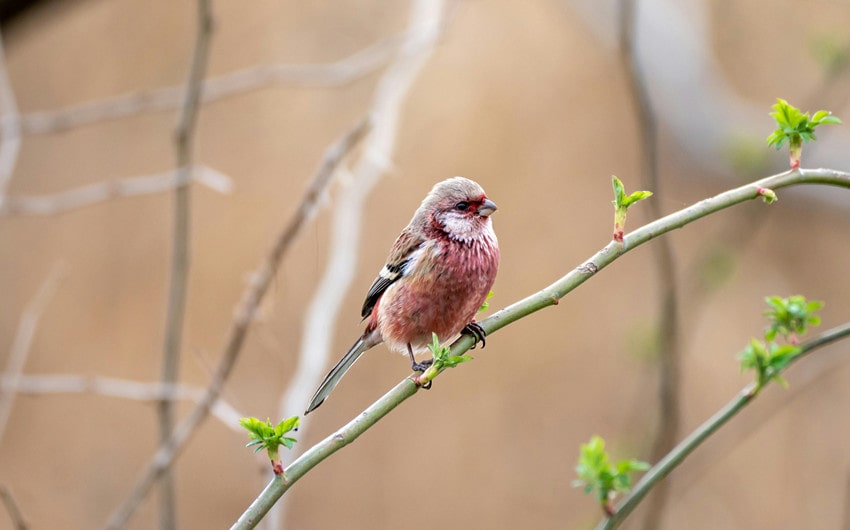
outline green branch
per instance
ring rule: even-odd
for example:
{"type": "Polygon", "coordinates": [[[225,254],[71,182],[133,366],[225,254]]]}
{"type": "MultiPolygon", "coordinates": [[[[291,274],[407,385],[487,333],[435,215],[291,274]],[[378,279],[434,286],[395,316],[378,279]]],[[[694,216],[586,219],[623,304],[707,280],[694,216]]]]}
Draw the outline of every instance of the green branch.
{"type": "MultiPolygon", "coordinates": [[[[662,480],[710,436],[750,403],[759,394],[755,391],[758,383],[754,382],[746,387],[731,401],[696,429],[648,471],[616,508],[612,516],[605,519],[597,526],[595,530],[612,530],[618,527],[651,490],[658,483],[662,480]]],[[[815,338],[800,345],[800,352],[780,372],[784,371],[794,363],[814,350],[846,337],[850,336],[850,322],[826,332],[815,338]]]]}
{"type": "MultiPolygon", "coordinates": [[[[827,169],[788,171],[724,192],[666,216],[625,235],[622,242],[612,241],[580,266],[540,291],[501,310],[478,323],[489,334],[544,308],[558,304],[560,299],[627,252],[659,236],[729,207],[764,196],[765,192],[800,184],[822,184],[850,189],[850,173],[827,169]]],[[[313,467],[355,439],[401,403],[416,393],[418,388],[411,378],[406,378],[349,423],[314,446],[286,468],[283,476],[276,476],[232,527],[232,529],[252,529],[290,487],[313,467]]],[[[470,336],[464,335],[455,341],[451,350],[453,355],[460,356],[471,348],[474,339],[470,336]]]]}

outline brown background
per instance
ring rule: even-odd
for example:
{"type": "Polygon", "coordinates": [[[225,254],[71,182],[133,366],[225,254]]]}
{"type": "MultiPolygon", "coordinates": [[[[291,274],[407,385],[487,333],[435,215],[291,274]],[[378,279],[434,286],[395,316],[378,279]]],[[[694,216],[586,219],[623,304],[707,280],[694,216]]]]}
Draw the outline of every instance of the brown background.
{"type": "MultiPolygon", "coordinates": [[[[589,528],[600,516],[592,500],[570,486],[579,445],[596,433],[606,438],[615,455],[645,458],[657,424],[656,373],[650,338],[657,320],[659,279],[648,245],[629,254],[552,308],[498,332],[472,362],[439,378],[431,392],[418,394],[358,440],[310,473],[290,492],[288,529],[589,528]]],[[[616,47],[606,46],[567,1],[451,1],[445,34],[406,98],[392,169],[369,199],[355,280],[334,335],[340,354],[358,333],[358,305],[394,238],[433,182],[457,174],[477,179],[500,208],[494,219],[504,257],[490,306],[496,310],[535,291],[569,271],[607,243],[611,234],[610,174],[619,175],[630,189],[639,188],[639,133],[616,47]]],[[[70,373],[155,381],[159,375],[170,247],[171,195],[162,193],[104,203],[56,216],[0,218],[0,345],[10,346],[22,311],[57,261],[65,263],[67,275],[40,322],[25,373],[70,373]]],[[[192,266],[181,380],[202,386],[207,382],[245,280],[297,203],[326,146],[367,112],[380,71],[338,88],[272,87],[228,98],[201,108],[197,160],[234,178],[235,192],[227,196],[193,185],[192,266]]],[[[848,209],[809,194],[787,189],[772,207],[755,201],[671,234],[680,284],[683,430],[689,431],[726,402],[750,379],[738,372],[735,354],[762,329],[763,296],[801,293],[825,301],[824,328],[850,317],[848,209]],[[705,281],[718,254],[732,267],[723,282],[705,281]]],[[[773,387],[673,474],[671,502],[662,528],[841,528],[850,477],[846,343],[821,352],[789,372],[790,390],[773,387]]],[[[5,28],[8,68],[21,112],[41,111],[184,81],[193,42],[194,5],[191,1],[82,0],[48,3],[5,28]]],[[[0,451],[0,482],[11,487],[32,528],[99,528],[128,492],[156,445],[156,418],[150,404],[77,394],[18,397],[0,451]]],[[[754,135],[770,133],[769,107],[777,95],[850,118],[846,75],[816,100],[823,78],[808,48],[813,35],[836,30],[846,44],[850,10],[845,2],[708,2],[694,16],[706,17],[709,49],[729,85],[764,114],[754,135]]],[[[406,2],[219,1],[215,3],[216,26],[208,75],[215,76],[257,64],[330,62],[405,29],[406,2]]],[[[9,195],[53,193],[88,183],[166,171],[173,167],[174,112],[155,112],[55,133],[25,136],[9,195]]],[[[335,187],[320,215],[309,224],[286,259],[224,395],[244,415],[273,418],[299,348],[303,312],[324,267],[335,187]]],[[[176,464],[180,523],[183,528],[222,528],[230,525],[266,483],[266,464],[244,447],[245,437],[210,419],[176,464]]],[[[408,373],[407,363],[379,348],[364,358],[312,419],[299,444],[307,448],[347,421],[408,373]]],[[[674,137],[661,121],[662,211],[671,212],[751,177],[709,171],[692,161],[682,147],[700,139],[674,137]]],[[[152,495],[128,528],[154,527],[156,502],[152,495]]],[[[650,220],[641,204],[629,215],[630,228],[650,220]]],[[[764,150],[773,166],[760,175],[780,169],[786,155],[764,150]]]]}

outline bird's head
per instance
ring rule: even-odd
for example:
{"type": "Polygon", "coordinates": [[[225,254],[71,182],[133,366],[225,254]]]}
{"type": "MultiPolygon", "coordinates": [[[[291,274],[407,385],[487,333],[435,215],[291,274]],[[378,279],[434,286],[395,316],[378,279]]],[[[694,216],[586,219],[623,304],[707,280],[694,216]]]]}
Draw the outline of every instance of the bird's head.
{"type": "Polygon", "coordinates": [[[451,238],[461,241],[473,241],[485,235],[493,235],[491,223],[489,217],[497,208],[496,204],[488,199],[482,187],[474,181],[461,177],[453,177],[436,184],[423,201],[417,213],[427,217],[427,222],[432,228],[443,232],[451,238]]]}

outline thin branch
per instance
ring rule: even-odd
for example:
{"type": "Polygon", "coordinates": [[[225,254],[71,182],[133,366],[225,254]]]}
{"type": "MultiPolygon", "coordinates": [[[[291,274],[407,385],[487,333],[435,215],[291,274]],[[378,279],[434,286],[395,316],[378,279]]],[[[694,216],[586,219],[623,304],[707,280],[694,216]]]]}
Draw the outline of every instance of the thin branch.
{"type": "MultiPolygon", "coordinates": [[[[680,348],[679,311],[677,299],[677,278],[672,246],[668,238],[662,238],[652,249],[659,280],[659,295],[660,309],[657,322],[658,338],[656,363],[659,373],[657,428],[650,452],[650,460],[656,461],[669,451],[675,442],[680,425],[680,413],[678,405],[681,396],[680,383],[680,348]]],[[[664,195],[658,173],[658,143],[657,122],[637,52],[636,15],[636,0],[620,0],[620,56],[633,100],[642,147],[640,151],[642,160],[641,180],[645,189],[651,190],[658,199],[664,195]]],[[[655,492],[644,522],[644,528],[651,530],[658,527],[668,496],[667,484],[665,483],[655,492]]],[[[653,218],[660,218],[662,214],[660,200],[651,200],[647,205],[653,218]]]]}
{"type": "MultiPolygon", "coordinates": [[[[193,151],[202,83],[207,67],[213,24],[211,0],[197,0],[197,26],[194,50],[185,90],[185,95],[175,135],[175,152],[179,183],[174,192],[174,221],[172,241],[172,257],[164,340],[161,379],[164,385],[175,384],[178,379],[190,264],[190,187],[189,176],[193,159],[193,151]]],[[[166,468],[161,478],[161,495],[160,530],[170,530],[176,528],[176,497],[172,473],[166,468]]],[[[159,403],[159,432],[161,444],[169,439],[174,423],[174,403],[168,399],[159,403]]]]}
{"type": "MultiPolygon", "coordinates": [[[[648,471],[616,508],[614,515],[604,520],[597,526],[597,530],[612,530],[618,527],[642,500],[650,490],[662,480],[715,432],[751,402],[758,394],[755,383],[751,383],[740,392],[736,398],[731,401],[696,429],[648,471]]],[[[790,366],[817,349],[850,336],[850,322],[828,331],[811,340],[800,345],[801,353],[787,366],[777,372],[782,373],[790,366]]]]}
{"type": "MultiPolygon", "coordinates": [[[[107,523],[107,529],[116,530],[123,527],[150,490],[154,482],[182,451],[196,430],[205,420],[219,397],[240,353],[251,324],[283,258],[303,226],[314,210],[323,190],[311,189],[307,193],[298,210],[279,235],[259,268],[252,276],[234,312],[234,316],[222,354],[211,381],[200,401],[185,420],[176,426],[169,439],[160,446],[149,462],[130,494],[111,515],[107,523]]],[[[332,173],[346,155],[368,131],[368,125],[360,124],[327,150],[318,174],[332,173]]],[[[317,173],[316,180],[321,179],[317,173]]]]}
{"type": "MultiPolygon", "coordinates": [[[[328,64],[285,64],[257,66],[240,70],[204,80],[200,103],[206,104],[237,95],[264,88],[276,86],[336,87],[344,85],[376,71],[389,61],[398,48],[399,36],[394,36],[377,42],[343,59],[328,64]]],[[[24,134],[41,134],[52,133],[100,122],[128,117],[148,112],[160,112],[178,109],[182,105],[185,89],[184,84],[141,92],[131,93],[52,111],[29,113],[22,116],[22,126],[24,134]]]]}
{"type": "MultiPolygon", "coordinates": [[[[114,181],[100,182],[49,195],[9,197],[0,207],[0,216],[23,215],[55,215],[114,199],[157,193],[173,189],[184,184],[185,172],[173,170],[165,173],[127,178],[114,181]]],[[[189,173],[189,178],[220,193],[229,193],[232,189],[232,180],[227,176],[211,168],[201,165],[195,165],[189,173]]]]}
{"type": "Polygon", "coordinates": [[[28,526],[14,497],[9,488],[5,485],[0,485],[0,499],[5,507],[15,529],[16,530],[27,530],[28,526]]]}
{"type": "MultiPolygon", "coordinates": [[[[58,394],[88,394],[148,402],[187,400],[197,403],[201,401],[205,393],[205,388],[180,384],[166,385],[159,382],[147,383],[123,379],[94,376],[88,376],[68,374],[58,374],[22,375],[15,377],[14,374],[6,373],[0,376],[0,391],[34,396],[58,394]]],[[[211,414],[227,427],[235,432],[244,433],[237,421],[245,416],[223,400],[218,400],[213,407],[211,414]]]]}
{"type": "Polygon", "coordinates": [[[15,97],[7,71],[2,36],[0,36],[0,210],[5,206],[7,190],[15,168],[21,144],[21,121],[15,97]]]}
{"type": "MultiPolygon", "coordinates": [[[[850,189],[850,173],[827,169],[791,171],[775,175],[716,195],[643,226],[625,236],[622,243],[612,241],[583,264],[545,288],[497,312],[479,323],[488,336],[505,326],[545,308],[558,304],[560,299],[627,252],[659,236],[729,207],[758,198],[762,195],[764,188],[775,190],[790,186],[806,184],[822,184],[850,189]]],[[[285,469],[283,475],[274,478],[235,523],[232,529],[253,528],[289,488],[316,465],[358,437],[394,408],[416,393],[419,388],[409,376],[345,426],[312,447],[285,469]]],[[[467,351],[473,344],[471,336],[463,336],[452,343],[452,354],[459,355],[467,351]]],[[[812,347],[819,344],[811,340],[812,347]]]]}
{"type": "MultiPolygon", "coordinates": [[[[22,372],[31,348],[32,343],[40,318],[46,309],[47,305],[54,295],[64,274],[64,268],[57,263],[53,268],[35,296],[29,303],[21,316],[12,346],[8,358],[4,376],[5,380],[10,382],[13,387],[22,376],[22,372]]],[[[0,439],[2,439],[10,417],[16,393],[5,386],[0,392],[0,439]]]]}
{"type": "Polygon", "coordinates": [[[846,477],[845,481],[844,496],[844,510],[842,524],[842,530],[850,530],[850,471],[848,471],[846,477]]]}
{"type": "MultiPolygon", "coordinates": [[[[364,145],[364,154],[354,168],[348,184],[337,198],[333,211],[330,250],[323,275],[307,308],[302,327],[302,340],[296,370],[280,399],[279,417],[284,418],[302,414],[310,396],[326,372],[331,353],[332,335],[326,331],[335,328],[339,313],[353,280],[360,248],[362,218],[367,198],[385,172],[394,155],[398,127],[405,98],[414,81],[429,57],[441,33],[443,16],[443,1],[416,0],[411,3],[406,34],[399,55],[384,73],[375,89],[372,105],[373,133],[364,145]]],[[[282,527],[285,505],[281,504],[271,516],[269,525],[273,530],[282,527]]],[[[299,435],[304,438],[309,427],[309,422],[302,421],[299,435]]]]}

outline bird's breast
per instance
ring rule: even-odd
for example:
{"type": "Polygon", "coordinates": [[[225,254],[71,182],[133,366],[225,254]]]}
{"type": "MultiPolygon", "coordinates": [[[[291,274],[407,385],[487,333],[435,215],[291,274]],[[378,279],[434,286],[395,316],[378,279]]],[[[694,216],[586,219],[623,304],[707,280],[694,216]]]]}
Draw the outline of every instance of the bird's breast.
{"type": "Polygon", "coordinates": [[[411,262],[405,276],[390,286],[384,294],[378,307],[378,326],[384,339],[392,349],[405,353],[409,342],[416,353],[424,353],[431,342],[431,333],[435,332],[443,343],[459,333],[461,329],[473,319],[489,293],[497,272],[499,256],[497,243],[488,239],[471,242],[460,242],[446,239],[426,243],[411,262]]]}

